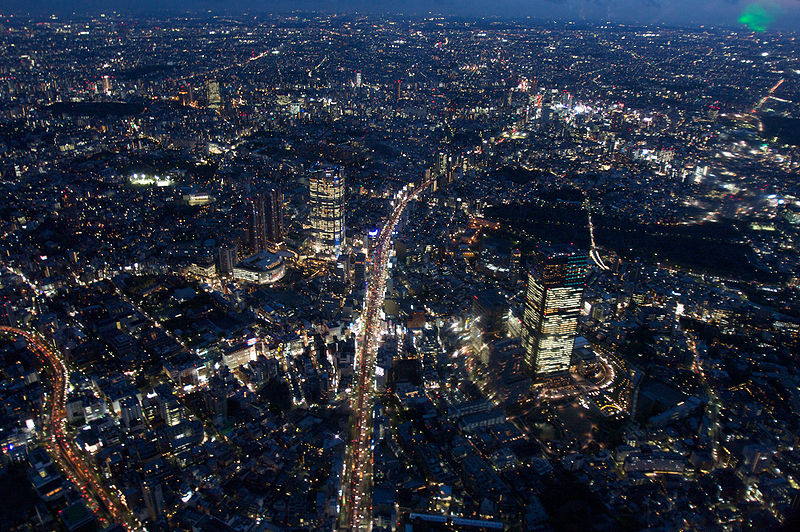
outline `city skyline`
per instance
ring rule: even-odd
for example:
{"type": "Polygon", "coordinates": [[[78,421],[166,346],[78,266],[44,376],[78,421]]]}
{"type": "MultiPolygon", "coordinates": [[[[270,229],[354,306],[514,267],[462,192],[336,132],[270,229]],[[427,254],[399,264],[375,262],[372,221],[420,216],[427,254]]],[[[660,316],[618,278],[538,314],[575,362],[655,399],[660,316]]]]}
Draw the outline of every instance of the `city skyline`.
{"type": "Polygon", "coordinates": [[[800,39],[779,29],[793,19],[795,2],[710,2],[687,8],[688,2],[545,2],[547,20],[527,19],[521,2],[437,4],[445,15],[390,15],[389,10],[434,6],[370,4],[375,13],[352,13],[365,3],[346,3],[337,10],[244,16],[235,0],[208,13],[197,4],[143,1],[130,9],[147,14],[7,15],[0,17],[0,494],[0,530],[271,532],[281,530],[404,532],[715,530],[795,530],[800,509],[800,39]],[[705,27],[668,21],[705,18],[718,21],[705,27]],[[178,5],[192,5],[194,13],[174,14],[178,5]],[[657,24],[622,23],[639,16],[657,24]],[[514,8],[514,19],[491,16],[514,8]]]}

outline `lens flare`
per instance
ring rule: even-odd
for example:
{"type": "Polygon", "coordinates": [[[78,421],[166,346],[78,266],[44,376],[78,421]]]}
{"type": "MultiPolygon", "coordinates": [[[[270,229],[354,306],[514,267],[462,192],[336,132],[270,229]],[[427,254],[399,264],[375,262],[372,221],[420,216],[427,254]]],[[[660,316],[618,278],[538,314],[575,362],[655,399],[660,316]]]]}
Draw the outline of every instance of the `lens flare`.
{"type": "Polygon", "coordinates": [[[768,28],[775,18],[775,10],[774,6],[766,6],[754,3],[746,6],[738,20],[738,22],[744,25],[752,31],[757,32],[765,32],[768,28]]]}

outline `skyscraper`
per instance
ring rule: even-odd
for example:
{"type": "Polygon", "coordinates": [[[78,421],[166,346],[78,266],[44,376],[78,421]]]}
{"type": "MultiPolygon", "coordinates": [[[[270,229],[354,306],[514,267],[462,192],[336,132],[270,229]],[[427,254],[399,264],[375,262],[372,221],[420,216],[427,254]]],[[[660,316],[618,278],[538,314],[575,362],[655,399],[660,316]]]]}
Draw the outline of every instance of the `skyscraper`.
{"type": "Polygon", "coordinates": [[[248,219],[250,246],[253,252],[257,253],[266,250],[268,243],[280,243],[283,238],[283,193],[273,188],[268,194],[258,194],[252,198],[248,219]]]}
{"type": "Polygon", "coordinates": [[[450,164],[450,158],[447,153],[443,152],[439,152],[437,155],[437,171],[440,176],[446,176],[449,172],[451,167],[450,164]]]}
{"type": "Polygon", "coordinates": [[[344,173],[342,167],[317,164],[310,172],[309,180],[310,202],[311,211],[310,218],[314,251],[336,255],[340,252],[345,241],[345,216],[344,212],[345,200],[344,173]]]}
{"type": "Polygon", "coordinates": [[[525,366],[537,377],[548,376],[568,371],[572,352],[587,268],[588,254],[584,251],[578,251],[567,245],[541,249],[534,266],[528,275],[528,285],[523,319],[522,344],[525,350],[525,366]]]}
{"type": "Polygon", "coordinates": [[[207,80],[206,87],[208,104],[208,108],[217,109],[221,108],[221,100],[219,83],[216,79],[207,80]]]}
{"type": "Polygon", "coordinates": [[[265,197],[261,194],[257,194],[250,201],[248,217],[248,232],[250,249],[253,253],[257,253],[266,249],[266,244],[267,240],[266,233],[266,212],[265,197]]]}
{"type": "Polygon", "coordinates": [[[280,190],[272,189],[268,194],[266,199],[265,206],[266,237],[270,242],[279,243],[283,240],[283,194],[280,190]]]}

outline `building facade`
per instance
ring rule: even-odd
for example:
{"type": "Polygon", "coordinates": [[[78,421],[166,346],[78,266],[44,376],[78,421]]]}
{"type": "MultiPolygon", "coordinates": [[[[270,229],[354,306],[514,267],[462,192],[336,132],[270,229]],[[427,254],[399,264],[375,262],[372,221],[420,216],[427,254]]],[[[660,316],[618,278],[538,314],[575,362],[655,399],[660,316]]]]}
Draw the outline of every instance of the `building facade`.
{"type": "Polygon", "coordinates": [[[273,189],[269,193],[256,195],[250,201],[248,217],[248,230],[250,247],[255,254],[268,249],[268,243],[276,244],[282,242],[283,238],[283,195],[281,191],[273,189]]]}
{"type": "Polygon", "coordinates": [[[219,248],[218,253],[218,266],[221,275],[227,275],[231,273],[239,260],[237,247],[226,247],[224,246],[219,248]]]}
{"type": "Polygon", "coordinates": [[[283,193],[279,190],[273,189],[266,195],[265,208],[265,228],[267,240],[273,243],[279,243],[283,241],[283,193]]]}
{"type": "Polygon", "coordinates": [[[233,268],[232,272],[234,279],[245,282],[260,284],[271,284],[280,280],[285,275],[285,264],[282,256],[265,251],[263,251],[243,260],[233,268]]]}
{"type": "Polygon", "coordinates": [[[310,220],[312,235],[312,245],[315,252],[336,255],[340,253],[345,243],[345,179],[342,167],[323,165],[317,165],[310,171],[309,182],[310,220]]]}
{"type": "Polygon", "coordinates": [[[588,254],[584,251],[579,251],[569,247],[554,247],[542,250],[529,274],[522,330],[522,344],[525,351],[525,366],[536,378],[568,372],[574,342],[587,269],[588,254]]]}

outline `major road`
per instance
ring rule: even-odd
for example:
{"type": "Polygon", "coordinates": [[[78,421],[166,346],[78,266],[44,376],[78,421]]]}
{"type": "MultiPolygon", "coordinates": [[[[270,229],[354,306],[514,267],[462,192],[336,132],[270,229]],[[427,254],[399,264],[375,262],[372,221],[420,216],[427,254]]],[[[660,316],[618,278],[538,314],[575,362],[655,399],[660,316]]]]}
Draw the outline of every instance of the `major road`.
{"type": "Polygon", "coordinates": [[[15,338],[24,338],[28,347],[45,365],[49,366],[49,386],[50,392],[46,398],[44,432],[44,444],[51,458],[58,464],[72,483],[80,490],[88,505],[103,522],[111,520],[125,524],[128,529],[140,528],[134,523],[131,513],[109,489],[100,482],[97,474],[70,442],[65,431],[67,386],[67,368],[60,353],[53,349],[36,333],[8,326],[0,326],[0,335],[15,338]]]}
{"type": "Polygon", "coordinates": [[[344,473],[342,479],[342,493],[340,519],[340,530],[370,530],[372,521],[373,419],[375,392],[374,376],[381,325],[380,312],[384,301],[388,263],[391,253],[391,237],[408,203],[429,185],[429,180],[413,188],[408,186],[401,190],[395,198],[392,211],[381,230],[372,252],[373,261],[369,277],[356,353],[356,382],[351,399],[351,425],[349,445],[346,451],[344,473]]]}

